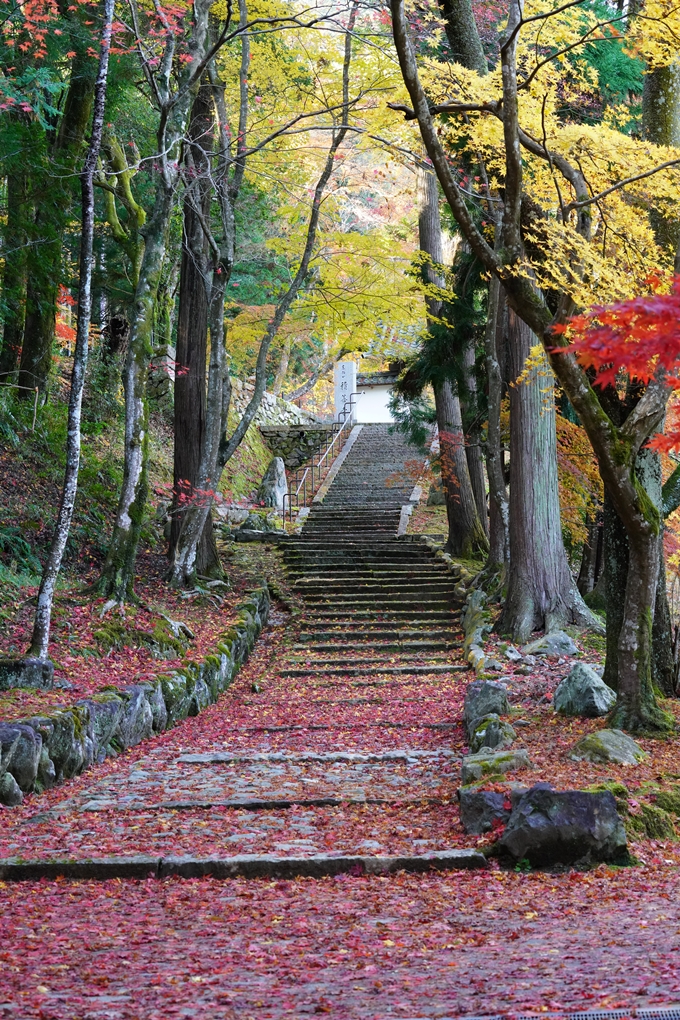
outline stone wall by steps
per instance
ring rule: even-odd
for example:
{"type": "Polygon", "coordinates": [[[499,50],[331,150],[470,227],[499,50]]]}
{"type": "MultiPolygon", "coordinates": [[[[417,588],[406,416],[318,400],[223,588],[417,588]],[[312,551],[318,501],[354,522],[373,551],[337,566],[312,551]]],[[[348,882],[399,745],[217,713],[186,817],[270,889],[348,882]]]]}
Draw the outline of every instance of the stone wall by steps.
{"type": "Polygon", "coordinates": [[[112,687],[79,701],[69,709],[52,710],[48,715],[7,723],[0,722],[0,804],[11,806],[21,803],[25,792],[40,792],[82,772],[92,765],[175,725],[188,716],[194,716],[216,700],[231,683],[241,666],[247,659],[268,616],[270,601],[267,586],[254,591],[238,606],[236,624],[220,637],[215,654],[198,663],[146,682],[119,689],[112,687]]]}

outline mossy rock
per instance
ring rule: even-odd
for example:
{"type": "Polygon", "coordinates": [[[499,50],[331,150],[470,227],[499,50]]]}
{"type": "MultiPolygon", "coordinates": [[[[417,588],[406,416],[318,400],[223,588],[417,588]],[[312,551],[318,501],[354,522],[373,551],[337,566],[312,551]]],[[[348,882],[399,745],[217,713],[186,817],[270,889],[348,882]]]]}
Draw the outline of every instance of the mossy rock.
{"type": "Polygon", "coordinates": [[[680,786],[673,786],[670,790],[657,792],[656,801],[657,806],[667,812],[680,818],[680,786]]]}
{"type": "Polygon", "coordinates": [[[621,815],[628,815],[628,802],[630,793],[626,785],[619,781],[613,780],[598,783],[586,788],[586,792],[611,792],[616,801],[617,809],[621,815]]]}
{"type": "Polygon", "coordinates": [[[595,763],[609,763],[629,765],[635,765],[649,756],[629,735],[617,729],[603,729],[587,735],[579,740],[570,751],[570,759],[578,761],[583,760],[595,763]]]}
{"type": "Polygon", "coordinates": [[[659,806],[648,804],[643,804],[641,809],[642,811],[642,819],[646,833],[651,839],[659,839],[674,838],[676,833],[671,816],[659,806]]]}
{"type": "Polygon", "coordinates": [[[167,621],[160,619],[155,621],[150,632],[118,620],[110,620],[92,634],[102,652],[128,647],[148,647],[155,659],[182,658],[187,652],[189,641],[184,635],[180,637],[174,634],[167,621]]]}

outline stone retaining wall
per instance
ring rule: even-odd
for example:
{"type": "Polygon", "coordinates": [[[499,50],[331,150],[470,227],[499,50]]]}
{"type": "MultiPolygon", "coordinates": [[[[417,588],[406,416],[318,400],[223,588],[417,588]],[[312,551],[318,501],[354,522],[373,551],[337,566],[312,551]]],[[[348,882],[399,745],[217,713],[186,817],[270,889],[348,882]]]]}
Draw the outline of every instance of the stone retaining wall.
{"type": "Polygon", "coordinates": [[[69,709],[57,709],[44,716],[0,724],[0,803],[11,806],[21,803],[25,792],[41,792],[82,772],[91,766],[177,724],[188,716],[194,716],[216,700],[230,684],[249,655],[268,616],[270,604],[269,590],[266,586],[252,592],[237,608],[237,622],[220,636],[215,654],[207,656],[202,663],[193,663],[156,679],[120,689],[112,686],[78,702],[69,709]]]}
{"type": "Polygon", "coordinates": [[[260,432],[267,445],[274,455],[282,458],[288,471],[294,470],[309,461],[323,446],[338,426],[318,424],[306,425],[260,426],[260,432]]]}

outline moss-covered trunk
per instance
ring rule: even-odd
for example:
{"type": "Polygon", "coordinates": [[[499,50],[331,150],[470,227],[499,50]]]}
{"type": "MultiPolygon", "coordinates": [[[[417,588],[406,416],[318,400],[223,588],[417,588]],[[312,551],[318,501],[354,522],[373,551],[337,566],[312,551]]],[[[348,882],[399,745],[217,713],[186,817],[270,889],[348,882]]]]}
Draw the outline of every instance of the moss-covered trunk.
{"type": "Polygon", "coordinates": [[[149,364],[152,353],[152,340],[155,301],[164,261],[168,225],[174,199],[173,190],[160,183],[157,188],[156,205],[146,230],[146,243],[134,303],[129,340],[123,374],[125,399],[124,472],[116,519],[99,585],[103,594],[122,602],[133,597],[134,571],[137,551],[148,493],[148,415],[147,382],[149,364]]]}

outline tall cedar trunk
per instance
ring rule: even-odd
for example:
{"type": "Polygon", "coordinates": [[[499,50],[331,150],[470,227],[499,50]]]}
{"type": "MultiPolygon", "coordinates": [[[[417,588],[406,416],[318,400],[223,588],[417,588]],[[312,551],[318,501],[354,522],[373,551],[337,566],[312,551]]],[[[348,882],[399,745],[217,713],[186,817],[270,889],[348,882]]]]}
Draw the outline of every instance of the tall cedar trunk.
{"type": "MultiPolygon", "coordinates": [[[[530,368],[527,380],[510,386],[510,488],[509,511],[510,560],[507,596],[500,624],[501,631],[512,635],[514,640],[524,643],[535,629],[555,630],[569,623],[593,623],[592,615],[583,602],[570,573],[562,539],[558,487],[554,396],[551,370],[545,361],[543,366],[530,368]]],[[[535,338],[528,326],[510,309],[508,313],[509,350],[511,378],[516,379],[523,371],[535,338]]]]}
{"type": "Polygon", "coordinates": [[[46,169],[34,186],[37,206],[33,229],[36,243],[29,248],[25,328],[20,361],[19,385],[26,388],[18,392],[26,399],[31,395],[25,391],[36,387],[46,397],[52,364],[52,346],[55,332],[56,308],[61,277],[62,243],[71,208],[73,196],[69,186],[90,119],[94,94],[96,66],[86,46],[82,44],[82,28],[74,22],[72,38],[77,39],[68,89],[58,130],[45,162],[46,169]]]}
{"type": "Polygon", "coordinates": [[[29,200],[28,178],[25,166],[14,165],[7,171],[7,215],[4,237],[5,259],[2,290],[3,300],[4,324],[2,347],[0,354],[0,382],[8,382],[7,376],[13,376],[17,368],[23,341],[26,307],[27,275],[27,259],[29,200]]]}
{"type": "MultiPolygon", "coordinates": [[[[195,491],[198,481],[199,466],[206,428],[206,383],[208,336],[208,293],[211,273],[208,242],[200,221],[210,219],[211,192],[209,154],[214,148],[214,126],[215,114],[211,87],[205,83],[199,90],[192,109],[189,137],[194,143],[189,150],[190,183],[183,210],[184,229],[180,273],[176,360],[181,369],[175,375],[174,394],[174,478],[169,557],[173,558],[186,510],[184,500],[202,498],[195,491]]],[[[208,515],[197,549],[196,572],[202,575],[220,575],[221,571],[212,524],[212,517],[208,515]]]]}
{"type": "MultiPolygon", "coordinates": [[[[439,7],[444,19],[444,26],[452,60],[483,75],[487,73],[487,64],[474,16],[471,0],[439,0],[439,7]]],[[[484,459],[481,444],[481,429],[476,423],[466,437],[466,453],[470,478],[480,523],[487,536],[489,529],[484,470],[484,459]]],[[[476,421],[476,405],[475,354],[473,345],[468,345],[463,353],[463,370],[472,405],[471,412],[476,421]]]]}
{"type": "MultiPolygon", "coordinates": [[[[645,77],[643,96],[643,129],[646,137],[656,144],[680,147],[680,61],[676,60],[671,66],[650,71],[645,77]]],[[[665,557],[663,545],[663,512],[659,547],[659,575],[655,605],[652,635],[653,649],[651,666],[652,682],[657,689],[667,695],[673,695],[675,686],[675,668],[673,648],[673,633],[667,589],[665,557]]],[[[668,248],[674,255],[676,273],[680,271],[680,224],[677,219],[667,219],[651,209],[650,217],[658,242],[668,248]]]]}
{"type": "Polygon", "coordinates": [[[489,283],[487,322],[485,332],[485,357],[488,392],[488,420],[486,450],[486,461],[489,484],[489,528],[490,548],[487,566],[492,570],[500,567],[507,568],[509,560],[509,506],[503,468],[503,455],[501,439],[501,409],[503,389],[503,378],[499,361],[498,342],[505,334],[507,314],[507,304],[504,299],[498,279],[493,276],[489,283]]]}
{"type": "MultiPolygon", "coordinates": [[[[196,68],[201,66],[209,44],[208,27],[210,0],[195,0],[191,33],[185,42],[188,60],[183,64],[179,78],[171,77],[172,61],[168,64],[160,95],[163,106],[157,143],[159,171],[155,176],[154,207],[144,229],[144,249],[141,259],[131,317],[130,333],[123,376],[125,397],[124,471],[116,518],[106,560],[98,586],[103,593],[121,601],[134,597],[133,587],[136,557],[148,492],[148,421],[147,376],[151,356],[155,305],[167,247],[167,234],[174,205],[179,176],[177,153],[186,134],[191,109],[198,84],[194,77],[196,68]]],[[[170,34],[168,46],[174,46],[174,39],[170,34]]]]}
{"type": "Polygon", "coordinates": [[[460,405],[457,394],[453,390],[451,383],[447,380],[434,387],[439,436],[442,480],[446,499],[448,526],[448,539],[445,547],[446,551],[464,558],[472,558],[488,550],[488,543],[478,515],[468,468],[460,405]]]}
{"type": "Polygon", "coordinates": [[[95,211],[94,180],[100,150],[104,117],[114,0],[105,0],[98,72],[94,88],[94,109],[91,135],[84,166],[81,175],[81,223],[78,306],[76,337],[69,401],[65,475],[55,532],[41,580],[29,655],[46,661],[48,656],[51,616],[54,592],[70,528],[77,490],[80,459],[81,435],[80,431],[82,398],[88,357],[88,346],[92,307],[92,283],[94,256],[93,250],[95,211]]]}
{"type": "MultiPolygon", "coordinates": [[[[643,131],[645,137],[656,144],[676,147],[680,146],[680,60],[676,60],[673,65],[652,70],[645,75],[643,94],[643,131]]],[[[677,218],[669,219],[662,216],[655,210],[651,208],[650,215],[657,241],[671,251],[676,261],[676,272],[680,271],[680,261],[678,257],[680,246],[680,222],[677,218]]]]}
{"type": "Polygon", "coordinates": [[[584,542],[577,584],[580,593],[584,596],[593,591],[599,577],[600,552],[602,541],[602,515],[598,510],[594,518],[587,514],[585,524],[587,531],[587,538],[584,542]]]}
{"type": "MultiPolygon", "coordinates": [[[[434,385],[436,409],[439,431],[442,478],[446,501],[449,530],[446,548],[450,552],[470,558],[488,548],[484,527],[480,521],[467,462],[459,397],[451,382],[447,380],[434,385]]],[[[423,167],[418,167],[419,247],[435,265],[441,265],[443,258],[438,184],[435,175],[423,167]]],[[[441,313],[441,301],[432,296],[426,296],[429,327],[434,326],[434,321],[441,313]]],[[[430,282],[442,288],[444,281],[431,264],[426,272],[430,282]]]]}
{"type": "Polygon", "coordinates": [[[473,423],[466,433],[466,454],[471,483],[480,522],[486,534],[488,534],[488,515],[486,493],[486,483],[484,475],[484,463],[481,440],[481,430],[479,421],[477,401],[477,381],[475,375],[476,357],[474,347],[470,342],[466,347],[463,353],[463,369],[465,376],[465,382],[468,393],[468,405],[465,409],[468,420],[473,417],[473,423]]]}

